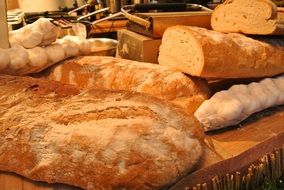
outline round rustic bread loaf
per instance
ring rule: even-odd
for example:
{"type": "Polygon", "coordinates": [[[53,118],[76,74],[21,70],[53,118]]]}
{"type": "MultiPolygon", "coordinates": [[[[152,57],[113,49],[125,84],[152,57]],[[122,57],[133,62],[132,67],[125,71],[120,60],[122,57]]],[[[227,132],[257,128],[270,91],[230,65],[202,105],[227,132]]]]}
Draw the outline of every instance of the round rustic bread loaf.
{"type": "Polygon", "coordinates": [[[24,77],[0,76],[0,170],[11,171],[34,180],[45,181],[49,183],[65,183],[89,189],[158,189],[172,184],[189,172],[201,156],[201,147],[198,140],[194,136],[195,119],[182,112],[179,108],[174,105],[144,94],[133,93],[121,91],[112,91],[89,89],[80,92],[77,87],[47,80],[24,77]]]}

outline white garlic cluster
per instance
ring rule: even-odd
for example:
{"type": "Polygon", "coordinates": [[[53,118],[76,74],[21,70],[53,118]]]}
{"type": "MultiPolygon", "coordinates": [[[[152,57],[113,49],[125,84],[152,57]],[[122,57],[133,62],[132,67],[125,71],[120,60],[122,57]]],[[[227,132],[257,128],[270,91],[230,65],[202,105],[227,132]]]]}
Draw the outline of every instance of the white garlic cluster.
{"type": "Polygon", "coordinates": [[[61,39],[57,39],[59,28],[52,23],[47,19],[43,18],[37,19],[37,21],[18,30],[10,32],[10,39],[11,48],[7,49],[0,49],[0,73],[10,74],[17,75],[23,75],[42,71],[44,69],[67,58],[82,55],[88,55],[91,51],[91,43],[86,39],[76,36],[66,36],[61,39]]]}
{"type": "Polygon", "coordinates": [[[58,32],[59,32],[60,28],[56,26],[47,19],[45,18],[41,18],[31,24],[29,24],[22,28],[21,29],[9,32],[9,38],[10,44],[13,48],[13,46],[19,45],[25,48],[29,49],[33,48],[37,46],[45,46],[50,44],[56,41],[58,32]]]}
{"type": "Polygon", "coordinates": [[[255,113],[270,107],[284,104],[284,75],[274,78],[268,78],[264,79],[259,82],[254,82],[247,85],[242,84],[233,86],[227,90],[222,91],[218,92],[212,96],[209,100],[204,101],[194,114],[198,120],[202,123],[206,131],[214,130],[228,126],[237,124],[251,115],[255,113]]]}

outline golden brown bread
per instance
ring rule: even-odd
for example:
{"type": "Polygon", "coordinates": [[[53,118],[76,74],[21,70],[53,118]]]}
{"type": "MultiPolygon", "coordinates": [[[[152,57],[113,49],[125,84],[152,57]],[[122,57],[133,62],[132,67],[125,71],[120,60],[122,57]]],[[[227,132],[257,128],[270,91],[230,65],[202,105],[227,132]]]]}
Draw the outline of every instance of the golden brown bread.
{"type": "Polygon", "coordinates": [[[179,107],[148,95],[121,91],[108,91],[91,89],[80,91],[75,87],[41,79],[35,79],[27,77],[0,76],[0,170],[11,171],[32,179],[54,183],[59,182],[73,185],[88,189],[157,189],[170,185],[189,172],[201,155],[201,148],[198,140],[193,137],[193,130],[196,120],[181,111],[179,107]]]}
{"type": "Polygon", "coordinates": [[[212,14],[211,21],[211,25],[214,30],[222,32],[240,32],[246,34],[271,35],[284,35],[284,13],[280,11],[282,9],[277,9],[275,4],[269,0],[227,0],[222,4],[215,8],[212,14]]]}
{"type": "Polygon", "coordinates": [[[175,26],[167,29],[163,36],[162,43],[160,47],[159,64],[169,66],[180,71],[194,76],[198,76],[206,78],[246,78],[269,77],[279,74],[284,73],[284,37],[258,37],[254,39],[241,34],[233,33],[226,34],[215,31],[202,28],[186,26],[175,26]]]}
{"type": "Polygon", "coordinates": [[[49,79],[59,81],[68,84],[72,84],[82,88],[91,87],[109,89],[133,91],[146,93],[162,99],[168,100],[182,107],[188,113],[192,114],[204,100],[208,98],[210,94],[209,87],[204,79],[196,78],[187,76],[179,72],[174,71],[167,67],[148,63],[145,63],[110,57],[104,57],[86,56],[70,59],[62,62],[61,64],[51,68],[45,73],[45,77],[49,79]]]}

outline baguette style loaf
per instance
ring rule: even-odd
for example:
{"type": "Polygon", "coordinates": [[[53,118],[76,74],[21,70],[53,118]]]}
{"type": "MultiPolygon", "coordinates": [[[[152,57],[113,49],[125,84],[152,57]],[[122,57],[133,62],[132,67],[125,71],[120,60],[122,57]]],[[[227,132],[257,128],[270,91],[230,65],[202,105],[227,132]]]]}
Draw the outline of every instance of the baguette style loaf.
{"type": "Polygon", "coordinates": [[[254,39],[241,34],[233,33],[225,34],[215,31],[202,28],[186,26],[177,26],[168,28],[164,34],[160,48],[159,60],[159,64],[166,65],[185,73],[195,76],[200,76],[206,78],[245,78],[270,77],[284,72],[284,37],[271,37],[267,38],[263,37],[258,37],[258,39],[254,39]]]}
{"type": "Polygon", "coordinates": [[[271,35],[284,35],[284,13],[276,10],[278,9],[275,4],[269,0],[227,0],[222,4],[215,8],[212,14],[211,21],[212,28],[217,31],[224,32],[240,32],[246,34],[271,35]]]}
{"type": "Polygon", "coordinates": [[[284,76],[280,76],[276,78],[268,78],[264,79],[259,82],[254,82],[247,85],[234,85],[227,90],[222,91],[218,92],[212,96],[209,100],[204,101],[194,114],[198,120],[202,123],[206,131],[222,128],[228,126],[237,124],[248,117],[254,113],[258,112],[270,107],[284,104],[284,76]]]}
{"type": "Polygon", "coordinates": [[[192,167],[198,160],[201,155],[201,147],[198,140],[193,137],[195,132],[193,126],[198,123],[193,116],[189,116],[172,104],[153,97],[142,94],[120,91],[110,91],[91,89],[80,92],[77,87],[66,85],[53,81],[23,77],[2,76],[0,78],[0,170],[14,172],[34,180],[45,181],[49,183],[65,183],[88,189],[98,190],[103,189],[158,189],[171,184],[191,171],[192,167]]]}
{"type": "Polygon", "coordinates": [[[68,84],[72,84],[82,88],[89,87],[108,89],[123,90],[141,92],[149,94],[172,102],[182,107],[188,113],[193,114],[194,112],[204,100],[209,98],[210,91],[205,80],[187,76],[179,72],[174,71],[167,67],[154,64],[138,62],[134,61],[110,57],[105,57],[86,56],[67,60],[45,72],[45,77],[49,79],[59,81],[68,84]]]}

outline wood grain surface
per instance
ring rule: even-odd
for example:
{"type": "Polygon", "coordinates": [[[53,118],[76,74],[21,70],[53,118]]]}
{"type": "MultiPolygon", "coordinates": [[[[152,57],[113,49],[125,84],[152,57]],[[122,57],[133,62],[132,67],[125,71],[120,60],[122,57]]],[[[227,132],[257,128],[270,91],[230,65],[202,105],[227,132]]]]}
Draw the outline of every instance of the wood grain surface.
{"type": "Polygon", "coordinates": [[[224,158],[232,157],[238,155],[243,152],[251,148],[260,143],[264,142],[277,135],[284,133],[284,106],[280,106],[265,110],[256,114],[255,114],[239,125],[228,128],[224,130],[218,131],[214,133],[207,134],[215,145],[216,145],[226,152],[218,152],[224,158]]]}

